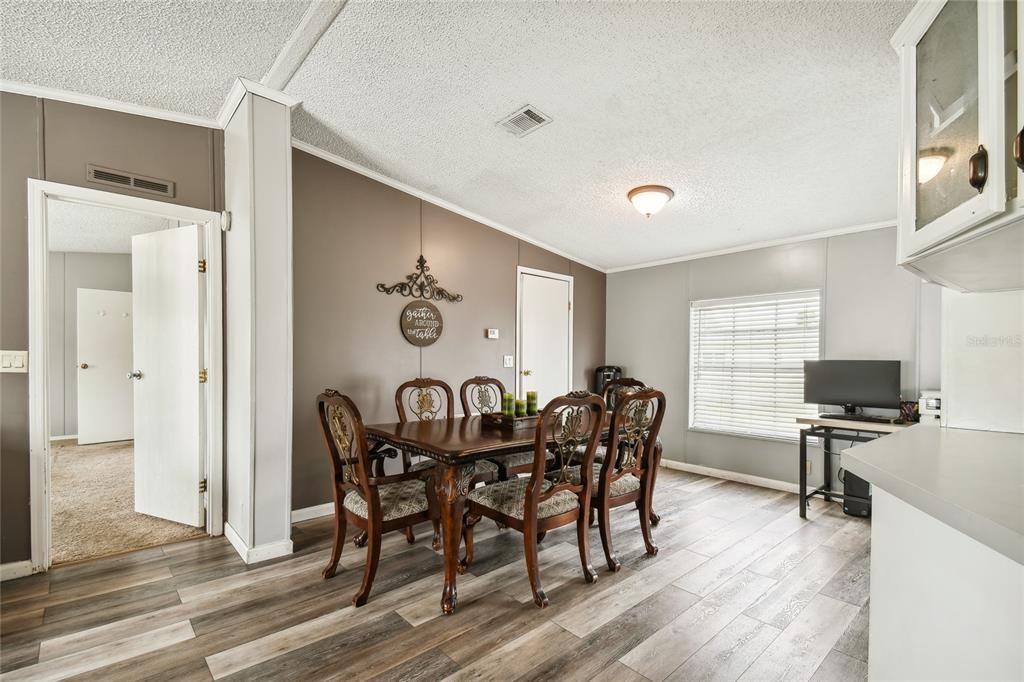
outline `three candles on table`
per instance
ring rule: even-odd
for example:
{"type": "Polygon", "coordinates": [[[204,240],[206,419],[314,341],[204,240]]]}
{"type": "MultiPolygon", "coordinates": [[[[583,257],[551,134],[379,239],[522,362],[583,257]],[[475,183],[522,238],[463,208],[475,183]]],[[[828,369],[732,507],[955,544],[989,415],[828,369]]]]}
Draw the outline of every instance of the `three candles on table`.
{"type": "Polygon", "coordinates": [[[502,412],[504,416],[515,417],[532,416],[538,414],[537,397],[537,391],[527,391],[525,400],[520,399],[516,399],[512,393],[505,393],[503,396],[503,407],[502,412]]]}

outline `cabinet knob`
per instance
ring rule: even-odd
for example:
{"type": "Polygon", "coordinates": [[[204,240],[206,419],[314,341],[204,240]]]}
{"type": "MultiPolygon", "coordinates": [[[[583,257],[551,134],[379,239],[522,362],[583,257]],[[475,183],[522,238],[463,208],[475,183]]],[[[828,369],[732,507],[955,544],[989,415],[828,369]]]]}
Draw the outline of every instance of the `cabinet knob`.
{"type": "Polygon", "coordinates": [[[979,145],[977,152],[970,157],[969,162],[969,184],[981,193],[987,180],[988,172],[988,154],[983,145],[979,145]]]}
{"type": "Polygon", "coordinates": [[[1022,128],[1014,138],[1013,147],[1012,151],[1014,160],[1019,170],[1024,171],[1024,128],[1022,128]]]}

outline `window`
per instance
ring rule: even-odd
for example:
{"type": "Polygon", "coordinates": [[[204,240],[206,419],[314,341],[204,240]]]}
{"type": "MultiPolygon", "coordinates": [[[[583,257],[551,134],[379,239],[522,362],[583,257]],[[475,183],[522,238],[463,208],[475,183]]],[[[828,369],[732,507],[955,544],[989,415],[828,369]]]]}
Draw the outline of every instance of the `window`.
{"type": "Polygon", "coordinates": [[[820,291],[815,290],[780,294],[691,302],[690,321],[691,336],[690,359],[690,428],[759,437],[795,439],[800,434],[794,418],[816,416],[817,406],[803,403],[803,361],[819,359],[820,291]]]}

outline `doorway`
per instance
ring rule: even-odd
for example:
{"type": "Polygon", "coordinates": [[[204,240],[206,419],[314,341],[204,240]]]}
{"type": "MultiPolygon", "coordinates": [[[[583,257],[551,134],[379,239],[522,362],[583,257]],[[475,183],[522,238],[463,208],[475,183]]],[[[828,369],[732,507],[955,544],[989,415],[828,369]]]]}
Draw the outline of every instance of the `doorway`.
{"type": "Polygon", "coordinates": [[[538,405],[542,407],[553,398],[567,394],[572,386],[573,276],[532,269],[520,266],[518,270],[517,301],[517,381],[518,395],[524,398],[527,391],[537,391],[538,405]]]}
{"type": "Polygon", "coordinates": [[[52,564],[80,561],[222,532],[221,234],[219,214],[106,192],[30,180],[30,377],[33,570],[44,570],[52,564]]]}

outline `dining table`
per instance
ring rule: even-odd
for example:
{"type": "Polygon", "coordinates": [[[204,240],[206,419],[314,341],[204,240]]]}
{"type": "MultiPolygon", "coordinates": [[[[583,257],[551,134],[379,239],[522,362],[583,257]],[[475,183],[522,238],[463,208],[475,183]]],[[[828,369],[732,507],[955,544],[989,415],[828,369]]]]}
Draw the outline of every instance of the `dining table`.
{"type": "MultiPolygon", "coordinates": [[[[444,584],[441,600],[442,613],[453,614],[457,604],[457,580],[465,503],[475,471],[475,464],[478,460],[533,451],[536,433],[534,428],[507,430],[485,424],[479,415],[441,419],[375,424],[366,426],[367,440],[371,443],[391,446],[410,455],[426,457],[436,462],[432,478],[439,506],[444,560],[444,584]]],[[[606,432],[609,421],[607,417],[604,426],[606,432]]]]}

